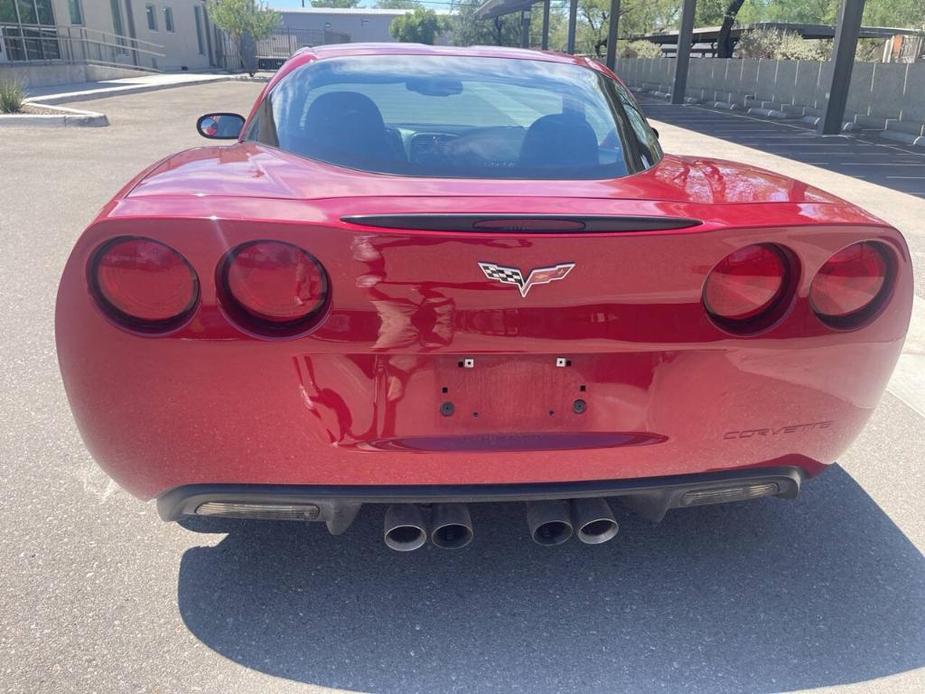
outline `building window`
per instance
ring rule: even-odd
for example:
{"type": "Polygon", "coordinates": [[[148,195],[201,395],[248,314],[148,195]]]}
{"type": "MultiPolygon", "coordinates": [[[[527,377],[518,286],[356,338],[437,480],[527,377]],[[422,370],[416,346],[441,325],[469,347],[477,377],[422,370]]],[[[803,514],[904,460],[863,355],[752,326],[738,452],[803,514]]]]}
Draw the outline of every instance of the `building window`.
{"type": "Polygon", "coordinates": [[[198,46],[199,55],[205,55],[205,47],[203,34],[202,17],[202,8],[198,5],[194,5],[194,14],[195,24],[198,46]]]}
{"type": "Polygon", "coordinates": [[[0,42],[5,42],[6,59],[13,61],[44,60],[57,60],[61,57],[51,0],[0,0],[0,22],[9,23],[0,30],[0,42]]]}
{"type": "Polygon", "coordinates": [[[158,31],[157,20],[157,15],[155,6],[151,4],[146,4],[145,9],[146,17],[148,29],[153,32],[158,31]]]}
{"type": "Polygon", "coordinates": [[[0,0],[0,22],[18,23],[18,19],[14,2],[14,0],[0,0]]]}
{"type": "Polygon", "coordinates": [[[55,25],[51,0],[35,0],[35,4],[38,20],[38,24],[47,25],[55,25]]]}
{"type": "Polygon", "coordinates": [[[124,36],[124,28],[121,10],[119,0],[110,0],[113,23],[114,33],[119,36],[124,36]]]}
{"type": "Polygon", "coordinates": [[[175,31],[173,17],[172,8],[166,6],[163,11],[164,13],[164,18],[165,30],[172,33],[175,31]]]}
{"type": "Polygon", "coordinates": [[[84,23],[82,9],[81,0],[68,0],[68,5],[70,20],[71,25],[83,25],[84,23]]]}

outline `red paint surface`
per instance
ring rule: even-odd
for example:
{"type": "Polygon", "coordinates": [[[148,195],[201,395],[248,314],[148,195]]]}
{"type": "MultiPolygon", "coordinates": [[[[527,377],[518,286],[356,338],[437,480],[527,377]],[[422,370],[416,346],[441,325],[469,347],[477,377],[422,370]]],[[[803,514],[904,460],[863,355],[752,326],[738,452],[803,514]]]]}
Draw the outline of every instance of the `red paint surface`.
{"type": "Polygon", "coordinates": [[[144,499],[190,483],[367,484],[457,484],[612,479],[691,473],[767,465],[800,464],[812,475],[839,456],[857,435],[882,394],[899,353],[911,311],[912,279],[907,247],[897,231],[846,202],[778,174],[721,161],[668,157],[648,172],[613,181],[498,181],[415,179],[350,172],[249,143],[187,151],[157,165],[123,189],[78,240],[59,289],[56,323],[58,353],[68,397],[84,439],[97,461],[122,485],[144,499]],[[199,275],[200,300],[188,321],[170,333],[155,336],[131,333],[100,312],[87,286],[87,261],[99,245],[122,234],[154,238],[181,252],[199,275]],[[230,248],[257,239],[275,239],[304,248],[324,265],[331,288],[322,317],[307,333],[269,339],[236,322],[215,288],[218,266],[230,248]],[[797,266],[794,296],[778,321],[747,337],[728,333],[713,323],[700,302],[706,276],[728,253],[757,242],[777,244],[792,254],[797,266]],[[429,213],[663,215],[702,219],[703,225],[674,231],[603,234],[392,231],[343,223],[343,215],[429,213]],[[808,298],[813,276],[833,253],[859,240],[880,240],[896,258],[895,289],[877,316],[854,331],[833,330],[815,317],[808,298]],[[575,262],[566,279],[534,288],[523,298],[515,286],[489,281],[477,265],[481,261],[524,270],[575,262]],[[444,401],[455,405],[452,417],[439,412],[444,401]],[[572,409],[579,397],[588,405],[581,415],[572,409]],[[464,357],[476,360],[472,370],[457,365],[464,357]],[[556,357],[565,357],[571,366],[556,368],[556,357]]]}

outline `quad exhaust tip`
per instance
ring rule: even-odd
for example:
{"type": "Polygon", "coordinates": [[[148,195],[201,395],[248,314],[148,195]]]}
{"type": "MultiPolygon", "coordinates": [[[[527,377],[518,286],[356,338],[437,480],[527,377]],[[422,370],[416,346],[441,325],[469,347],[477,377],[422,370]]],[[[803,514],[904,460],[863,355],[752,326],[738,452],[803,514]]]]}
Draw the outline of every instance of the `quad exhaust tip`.
{"type": "MultiPolygon", "coordinates": [[[[544,546],[556,546],[566,543],[574,533],[583,544],[603,544],[617,535],[619,526],[607,501],[602,498],[527,502],[527,521],[532,541],[544,546]]],[[[395,551],[408,552],[421,548],[429,538],[435,546],[445,549],[460,549],[470,544],[474,536],[470,513],[466,504],[435,504],[431,510],[431,521],[429,526],[420,507],[413,504],[394,504],[387,508],[384,520],[384,540],[387,546],[395,551]]]]}
{"type": "Polygon", "coordinates": [[[384,540],[386,545],[395,551],[406,552],[414,551],[424,545],[427,539],[427,532],[422,512],[417,506],[410,504],[396,504],[388,507],[385,514],[384,525],[384,540]]]}
{"type": "Polygon", "coordinates": [[[474,534],[470,514],[468,508],[465,504],[435,504],[432,510],[431,528],[430,537],[435,546],[446,549],[459,549],[466,546],[472,541],[474,534]]]}
{"type": "Polygon", "coordinates": [[[602,544],[614,538],[619,530],[619,526],[608,503],[602,498],[590,498],[586,499],[531,502],[527,504],[527,520],[532,539],[538,544],[546,546],[554,546],[566,543],[574,533],[583,544],[602,544]]]}
{"type": "Polygon", "coordinates": [[[393,550],[405,552],[413,551],[423,546],[429,537],[435,546],[446,549],[459,549],[466,546],[472,541],[474,533],[468,507],[464,504],[434,504],[431,513],[430,533],[420,506],[412,504],[395,504],[387,508],[384,521],[384,540],[387,546],[393,550]]]}
{"type": "Polygon", "coordinates": [[[572,518],[578,539],[584,544],[601,544],[607,542],[617,535],[619,526],[608,503],[602,498],[591,498],[587,499],[577,499],[572,502],[572,518]]]}
{"type": "Polygon", "coordinates": [[[554,546],[562,544],[569,540],[573,533],[573,526],[571,522],[569,504],[566,500],[555,500],[553,501],[529,502],[527,506],[527,521],[532,539],[538,544],[545,546],[554,546]]]}

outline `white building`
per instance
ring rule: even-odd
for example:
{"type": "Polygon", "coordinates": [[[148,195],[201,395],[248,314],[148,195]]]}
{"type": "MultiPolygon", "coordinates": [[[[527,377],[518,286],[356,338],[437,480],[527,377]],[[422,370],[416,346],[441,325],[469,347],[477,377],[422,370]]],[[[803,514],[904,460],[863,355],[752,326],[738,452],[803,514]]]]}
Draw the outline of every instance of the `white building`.
{"type": "MultiPolygon", "coordinates": [[[[399,9],[350,8],[348,9],[334,8],[277,9],[282,16],[280,27],[295,33],[302,32],[311,32],[320,35],[325,33],[343,35],[347,39],[337,42],[395,42],[389,29],[392,20],[411,11],[399,9]]],[[[450,14],[445,10],[434,10],[438,14],[450,14]]],[[[324,41],[330,43],[336,41],[324,41]]]]}
{"type": "Polygon", "coordinates": [[[13,76],[31,86],[77,81],[87,76],[87,66],[94,68],[107,67],[111,73],[123,67],[162,70],[200,70],[222,66],[223,35],[210,23],[205,0],[0,0],[0,79],[5,75],[13,76]]]}
{"type": "MultiPolygon", "coordinates": [[[[210,20],[205,0],[0,0],[0,79],[14,78],[28,87],[89,81],[128,76],[139,69],[164,71],[226,69],[237,71],[243,66],[239,50],[210,20]]],[[[244,47],[245,60],[259,57],[262,68],[272,69],[301,47],[332,43],[393,41],[389,28],[394,19],[405,14],[409,10],[307,8],[279,10],[282,21],[272,37],[244,47]]]]}

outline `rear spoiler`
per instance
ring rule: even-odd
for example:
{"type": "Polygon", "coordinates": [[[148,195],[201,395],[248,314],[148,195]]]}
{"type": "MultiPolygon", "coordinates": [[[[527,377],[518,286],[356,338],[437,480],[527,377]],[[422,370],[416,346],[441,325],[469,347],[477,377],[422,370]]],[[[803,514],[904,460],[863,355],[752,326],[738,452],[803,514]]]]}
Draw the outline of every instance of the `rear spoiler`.
{"type": "Polygon", "coordinates": [[[644,216],[521,215],[503,214],[403,214],[399,215],[381,214],[353,215],[341,217],[342,221],[360,225],[393,229],[432,231],[460,231],[513,233],[616,232],[636,232],[681,229],[700,225],[702,221],[687,218],[644,216]]]}

